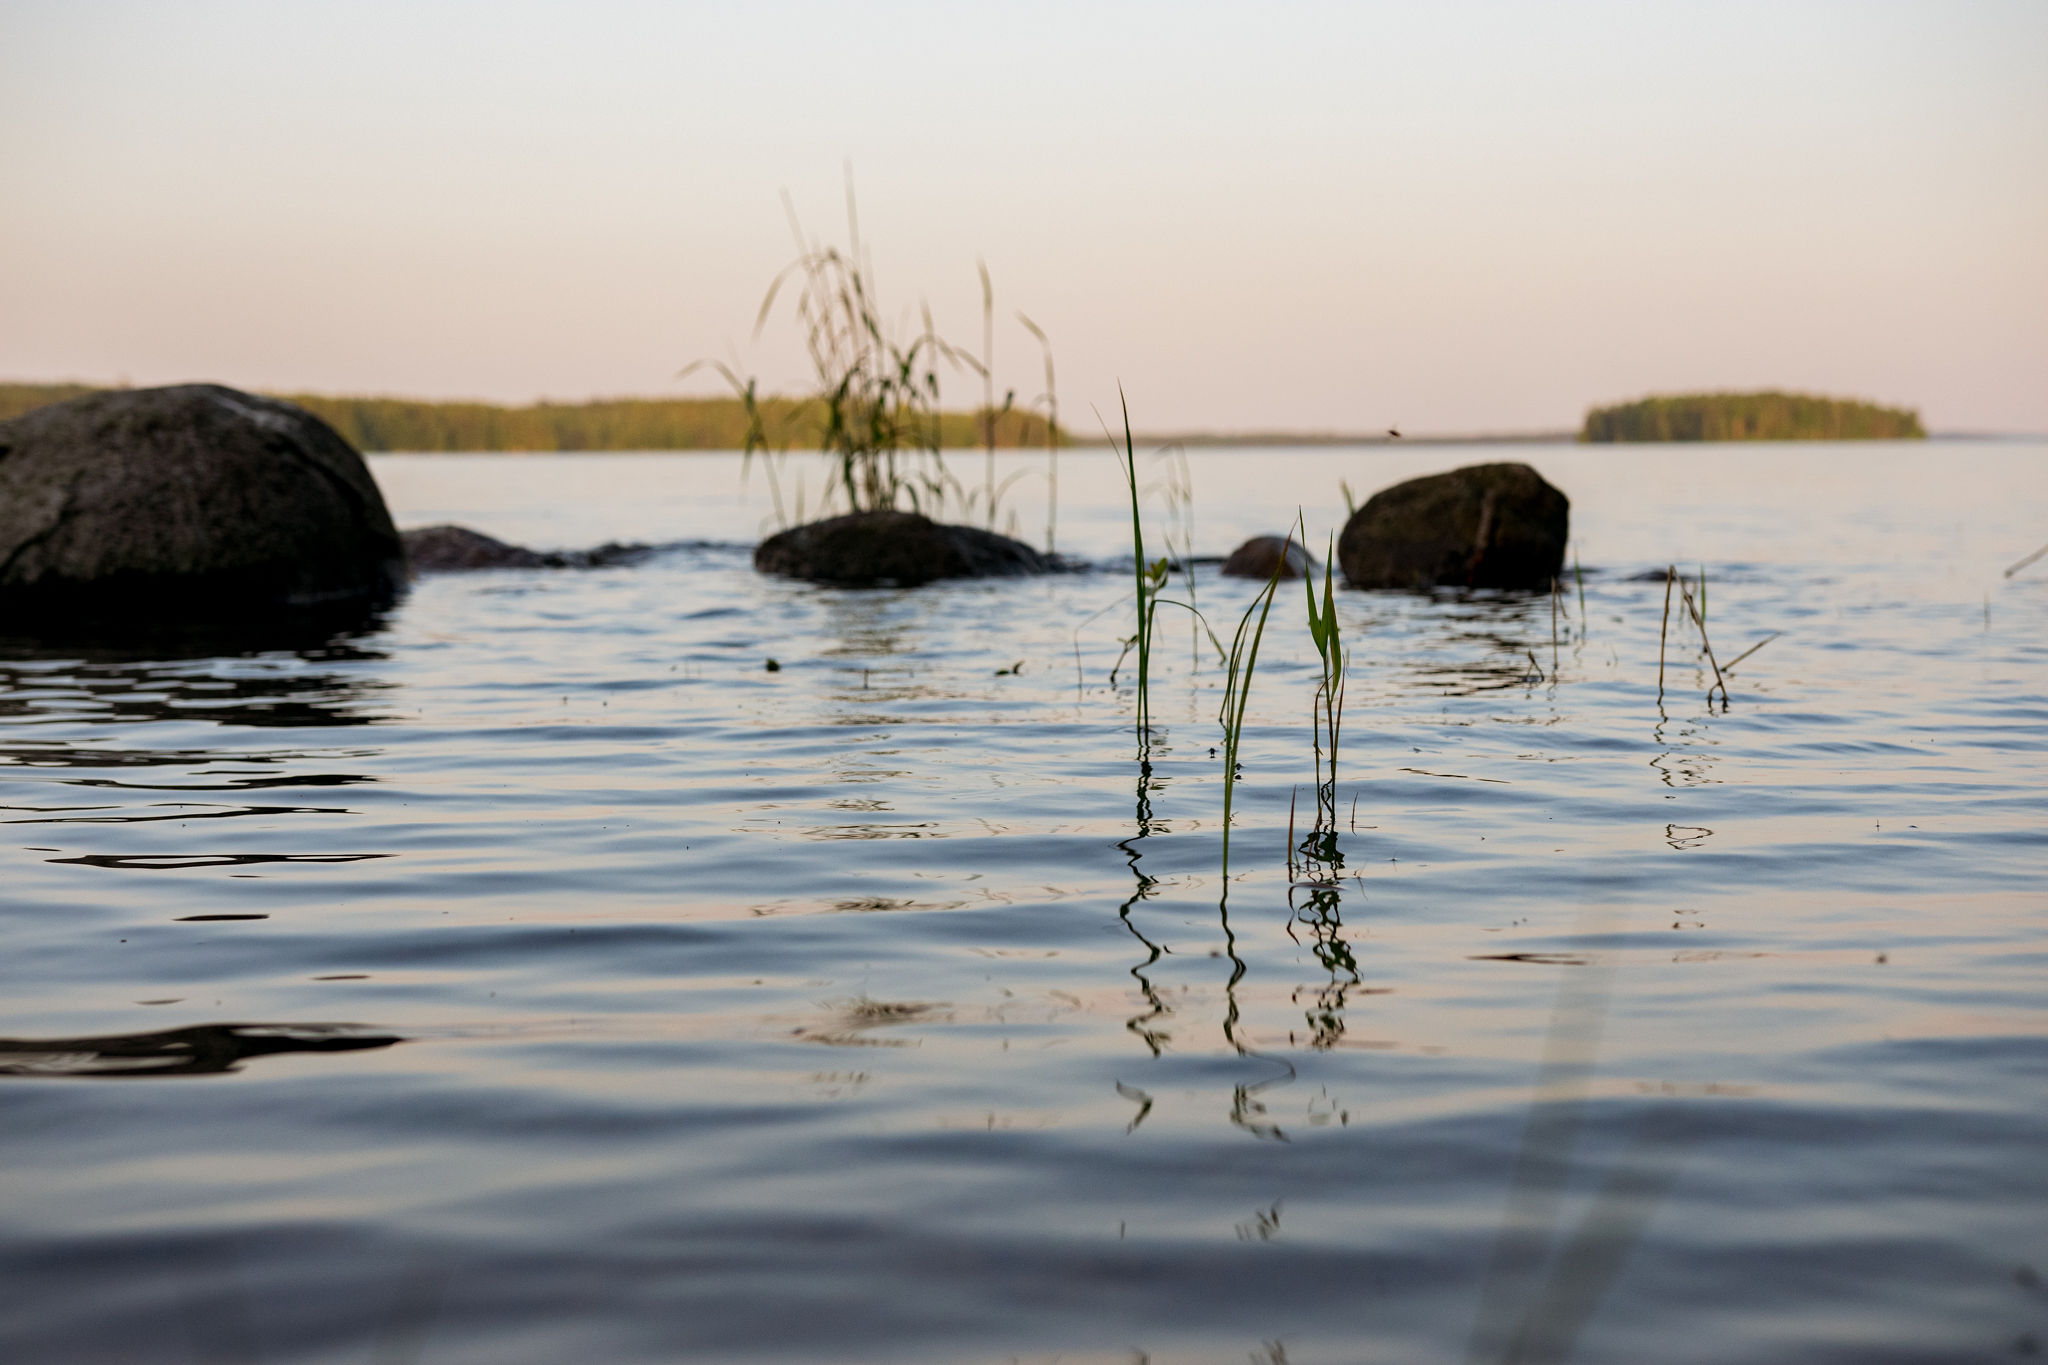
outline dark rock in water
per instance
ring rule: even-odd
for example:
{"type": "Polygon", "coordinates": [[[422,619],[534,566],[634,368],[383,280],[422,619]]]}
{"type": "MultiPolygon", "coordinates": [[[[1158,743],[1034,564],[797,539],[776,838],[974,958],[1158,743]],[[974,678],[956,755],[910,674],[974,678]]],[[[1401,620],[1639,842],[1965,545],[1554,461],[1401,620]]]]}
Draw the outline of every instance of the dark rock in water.
{"type": "Polygon", "coordinates": [[[936,523],[919,513],[890,510],[853,513],[789,529],[764,540],[755,550],[754,563],[757,570],[824,583],[853,586],[881,585],[912,586],[943,578],[1028,575],[1056,571],[1058,563],[1019,541],[977,528],[936,523]]]}
{"type": "Polygon", "coordinates": [[[1287,537],[1270,535],[1251,538],[1239,546],[1223,561],[1220,571],[1223,575],[1261,580],[1272,579],[1276,567],[1280,569],[1279,577],[1287,579],[1300,578],[1312,570],[1316,562],[1305,547],[1287,537]]]}
{"type": "Polygon", "coordinates": [[[1664,583],[1671,576],[1669,567],[1662,567],[1627,576],[1623,581],[1632,582],[1664,583]]]}
{"type": "Polygon", "coordinates": [[[540,556],[545,566],[571,568],[599,568],[636,563],[656,553],[658,546],[633,543],[607,542],[590,550],[550,552],[541,552],[540,556]]]}
{"type": "Polygon", "coordinates": [[[413,574],[496,568],[545,567],[543,555],[526,548],[512,545],[471,529],[451,524],[439,524],[406,530],[401,534],[408,565],[413,574]]]}
{"type": "Polygon", "coordinates": [[[587,551],[540,552],[504,542],[468,528],[448,523],[406,530],[401,535],[412,574],[503,568],[567,568],[600,567],[633,562],[655,552],[652,546],[609,543],[587,551]]]}
{"type": "Polygon", "coordinates": [[[1569,528],[1569,499],[1524,463],[1496,463],[1471,466],[1403,482],[1374,494],[1348,521],[1338,543],[1338,559],[1347,582],[1356,587],[1418,589],[1439,586],[1533,590],[1547,589],[1562,569],[1569,528]]]}
{"type": "Polygon", "coordinates": [[[212,384],[99,393],[38,409],[0,425],[0,613],[10,628],[78,630],[84,622],[135,623],[155,630],[190,622],[359,618],[394,596],[404,583],[403,550],[380,494],[361,456],[319,418],[294,405],[212,384]]]}

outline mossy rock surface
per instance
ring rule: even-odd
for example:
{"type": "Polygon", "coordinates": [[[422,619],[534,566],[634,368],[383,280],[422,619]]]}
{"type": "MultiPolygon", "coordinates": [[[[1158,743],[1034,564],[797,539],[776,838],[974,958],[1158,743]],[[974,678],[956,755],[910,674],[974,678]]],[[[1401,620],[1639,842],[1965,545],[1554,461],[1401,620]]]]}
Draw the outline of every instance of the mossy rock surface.
{"type": "Polygon", "coordinates": [[[320,419],[292,404],[214,385],[197,384],[155,389],[109,391],[41,408],[0,425],[0,607],[13,624],[40,619],[73,626],[83,619],[164,623],[238,616],[366,611],[391,599],[404,585],[404,552],[379,490],[360,455],[320,419]]]}
{"type": "Polygon", "coordinates": [[[1569,499],[1528,464],[1491,462],[1409,480],[1376,493],[1348,520],[1338,543],[1338,561],[1348,584],[1362,588],[1424,589],[1445,586],[1522,590],[1546,590],[1561,571],[1569,532],[1569,499]]]}
{"type": "Polygon", "coordinates": [[[938,523],[919,513],[889,510],[860,512],[822,520],[780,532],[756,546],[754,566],[762,572],[840,586],[913,586],[941,579],[1030,575],[1056,571],[1058,562],[1019,541],[979,528],[938,523]]]}

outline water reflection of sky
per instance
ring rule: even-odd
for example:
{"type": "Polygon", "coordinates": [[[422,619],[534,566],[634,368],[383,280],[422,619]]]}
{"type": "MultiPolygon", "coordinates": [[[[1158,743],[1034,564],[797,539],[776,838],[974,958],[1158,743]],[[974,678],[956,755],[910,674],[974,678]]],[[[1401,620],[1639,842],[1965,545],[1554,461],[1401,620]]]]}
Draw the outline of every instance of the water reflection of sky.
{"type": "MultiPolygon", "coordinates": [[[[379,458],[402,524],[450,517],[538,545],[707,540],[626,569],[430,579],[371,636],[317,656],[0,663],[0,817],[8,826],[6,1019],[15,1225],[6,1265],[38,1307],[9,1328],[23,1342],[145,1342],[195,1291],[169,1265],[235,1266],[272,1359],[314,1359],[329,1341],[370,1347],[409,1275],[445,1284],[418,1359],[652,1359],[753,1350],[773,1358],[946,1359],[1148,1351],[1157,1359],[1292,1358],[1648,1359],[1674,1338],[1732,1343],[1731,1358],[1995,1355],[2044,1325],[2017,1269],[2048,1264],[2037,1230],[2044,755],[2043,580],[1997,576],[2043,535],[2048,469],[2032,446],[1911,450],[1521,450],[1573,495],[1586,575],[1560,602],[1497,597],[1341,596],[1354,657],[1333,844],[1311,840],[1310,649],[1284,594],[1255,684],[1228,888],[1218,878],[1217,667],[1180,628],[1163,627],[1148,770],[1132,750],[1129,687],[1105,684],[1119,644],[1117,573],[891,592],[828,592],[754,577],[742,549],[763,498],[725,457],[379,458]],[[1709,571],[1709,627],[1724,658],[1777,630],[1711,707],[1697,642],[1675,630],[1657,700],[1659,584],[1627,576],[1681,554],[1709,571]],[[194,1073],[180,1086],[43,1083],[59,1064],[194,1073]],[[85,1312],[81,1284],[124,1266],[123,1290],[85,1312]]],[[[1199,553],[1281,525],[1293,507],[1473,452],[1193,454],[1199,553]]],[[[1066,460],[1062,539],[1107,557],[1119,534],[1106,461],[1066,460]]],[[[1229,621],[1251,591],[1202,569],[1199,600],[1229,621]]]]}

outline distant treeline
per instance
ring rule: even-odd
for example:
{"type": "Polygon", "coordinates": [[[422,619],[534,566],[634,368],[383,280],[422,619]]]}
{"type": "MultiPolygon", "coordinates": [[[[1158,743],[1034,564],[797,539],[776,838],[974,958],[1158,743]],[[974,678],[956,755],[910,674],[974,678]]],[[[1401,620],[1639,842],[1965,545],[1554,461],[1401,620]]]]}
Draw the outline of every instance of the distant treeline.
{"type": "MultiPolygon", "coordinates": [[[[318,414],[360,450],[414,452],[678,450],[726,450],[743,448],[747,433],[746,413],[737,398],[627,399],[507,406],[476,402],[436,402],[388,398],[277,394],[318,414]]],[[[760,403],[770,447],[816,448],[821,432],[823,408],[812,401],[769,398],[760,403]]],[[[99,391],[99,386],[76,384],[0,384],[0,421],[41,406],[99,391]]],[[[998,415],[995,444],[1002,447],[1044,447],[1047,423],[1036,414],[1012,410],[998,415]]],[[[976,411],[939,413],[939,443],[949,449],[983,445],[982,418],[976,411]]]]}
{"type": "Polygon", "coordinates": [[[1580,437],[1582,442],[1650,442],[1898,439],[1925,438],[1918,412],[1857,401],[1767,391],[1656,396],[1588,411],[1580,437]]]}
{"type": "Polygon", "coordinates": [[[100,391],[102,386],[66,383],[40,384],[0,383],[0,421],[8,420],[39,407],[100,391]]]}

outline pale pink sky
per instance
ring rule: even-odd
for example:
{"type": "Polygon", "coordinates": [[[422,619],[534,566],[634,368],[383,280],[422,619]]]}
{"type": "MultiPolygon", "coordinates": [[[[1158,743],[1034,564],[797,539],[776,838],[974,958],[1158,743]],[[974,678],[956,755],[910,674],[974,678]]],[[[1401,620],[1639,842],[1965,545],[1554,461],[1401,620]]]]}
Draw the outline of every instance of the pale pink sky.
{"type": "MultiPolygon", "coordinates": [[[[1027,310],[1052,334],[1067,412],[1112,406],[1121,379],[1141,427],[1461,431],[1567,428],[1590,403],[1673,389],[1785,386],[1916,405],[1935,428],[2048,431],[2048,8],[2039,3],[1035,5],[75,3],[0,1],[0,378],[162,382],[203,377],[248,387],[514,400],[680,392],[675,370],[708,354],[792,386],[802,373],[787,320],[750,339],[762,288],[792,253],[779,196],[788,190],[814,235],[842,236],[841,168],[851,162],[885,297],[906,312],[929,299],[945,332],[979,343],[978,257],[988,261],[1004,311],[1027,310]]],[[[1010,323],[997,336],[1003,384],[1039,391],[1036,344],[1010,323]]]]}

